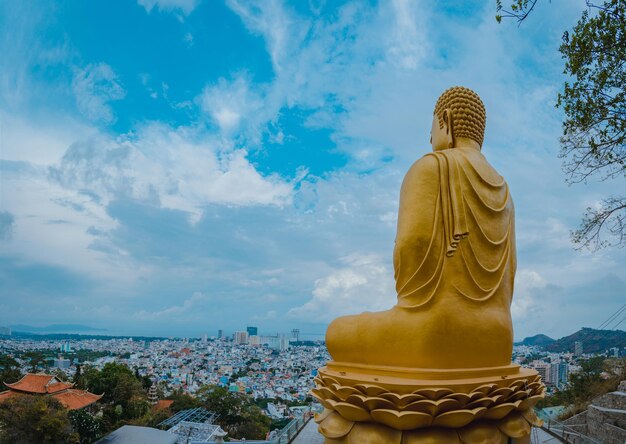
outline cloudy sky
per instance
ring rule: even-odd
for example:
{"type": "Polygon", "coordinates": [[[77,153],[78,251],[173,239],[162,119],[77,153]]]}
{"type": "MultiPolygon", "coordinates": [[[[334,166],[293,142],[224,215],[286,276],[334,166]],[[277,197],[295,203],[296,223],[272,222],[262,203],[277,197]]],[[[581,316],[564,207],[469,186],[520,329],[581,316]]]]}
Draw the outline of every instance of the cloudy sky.
{"type": "Polygon", "coordinates": [[[586,206],[594,206],[616,183],[566,186],[557,155],[562,116],[553,104],[564,80],[558,47],[563,30],[571,28],[584,7],[584,1],[542,1],[524,24],[494,22],[495,2],[421,1],[257,1],[161,0],[66,2],[0,0],[0,324],[80,323],[122,334],[196,335],[257,325],[262,333],[285,332],[296,327],[312,338],[320,338],[328,322],[338,315],[392,307],[395,302],[392,255],[400,183],[411,163],[429,151],[429,131],[435,99],[449,86],[464,85],[478,91],[486,105],[488,117],[484,154],[509,182],[517,209],[518,270],[513,310],[517,338],[542,332],[558,338],[585,326],[596,327],[626,301],[626,249],[578,253],[568,239],[586,206]]]}

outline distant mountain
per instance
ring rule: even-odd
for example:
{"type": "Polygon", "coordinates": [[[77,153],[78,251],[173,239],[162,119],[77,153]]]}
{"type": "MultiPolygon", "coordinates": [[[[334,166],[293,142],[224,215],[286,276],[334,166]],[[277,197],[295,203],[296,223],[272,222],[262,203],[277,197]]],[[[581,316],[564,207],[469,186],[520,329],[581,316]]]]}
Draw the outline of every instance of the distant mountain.
{"type": "Polygon", "coordinates": [[[564,337],[544,346],[544,350],[552,352],[574,352],[575,342],[579,341],[583,343],[583,353],[588,353],[603,352],[613,347],[626,347],[626,332],[621,330],[598,330],[590,328],[582,328],[581,330],[571,335],[564,337]]]}
{"type": "Polygon", "coordinates": [[[515,343],[515,345],[534,346],[544,347],[556,341],[548,336],[541,334],[525,338],[523,341],[515,343]]]}
{"type": "Polygon", "coordinates": [[[96,328],[78,324],[54,324],[42,327],[37,327],[20,324],[15,325],[10,325],[12,331],[20,332],[43,333],[66,333],[83,332],[106,331],[106,329],[96,328]]]}

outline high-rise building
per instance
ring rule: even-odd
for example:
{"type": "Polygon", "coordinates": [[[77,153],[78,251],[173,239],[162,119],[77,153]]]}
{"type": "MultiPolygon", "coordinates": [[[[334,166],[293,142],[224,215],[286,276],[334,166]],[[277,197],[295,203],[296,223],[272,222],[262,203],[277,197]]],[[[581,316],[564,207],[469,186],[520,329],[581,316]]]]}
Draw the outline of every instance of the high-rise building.
{"type": "Polygon", "coordinates": [[[577,356],[582,356],[583,354],[583,343],[580,341],[576,341],[574,345],[574,355],[577,356]]]}
{"type": "Polygon", "coordinates": [[[55,358],[53,362],[53,366],[56,368],[62,369],[66,369],[70,368],[71,364],[71,362],[69,359],[65,359],[61,357],[57,358],[55,358]]]}
{"type": "Polygon", "coordinates": [[[248,332],[246,331],[236,331],[233,336],[234,342],[237,344],[247,344],[248,342],[248,332]]]}
{"type": "Polygon", "coordinates": [[[292,338],[295,342],[299,342],[300,338],[299,340],[300,330],[298,329],[294,329],[290,332],[292,333],[292,338]]]}
{"type": "Polygon", "coordinates": [[[218,332],[218,339],[221,339],[223,336],[223,330],[219,329],[218,332]]]}
{"type": "Polygon", "coordinates": [[[246,330],[248,334],[248,336],[258,336],[258,328],[253,326],[247,326],[246,330]]]}
{"type": "Polygon", "coordinates": [[[568,383],[569,379],[569,367],[568,363],[564,362],[560,362],[559,365],[558,375],[559,385],[563,385],[568,383]]]}
{"type": "Polygon", "coordinates": [[[60,351],[65,353],[69,353],[72,351],[71,348],[70,341],[68,340],[60,346],[60,351]]]}
{"type": "Polygon", "coordinates": [[[207,343],[208,339],[208,335],[206,333],[202,335],[202,337],[201,342],[203,343],[207,343]]]}
{"type": "Polygon", "coordinates": [[[288,337],[284,334],[280,334],[279,337],[279,350],[282,351],[287,350],[289,347],[289,341],[288,337]]]}
{"type": "Polygon", "coordinates": [[[551,364],[541,361],[534,361],[531,363],[531,367],[536,370],[541,377],[542,381],[547,384],[551,382],[551,375],[550,370],[551,364]]]}
{"type": "Polygon", "coordinates": [[[248,336],[248,344],[256,346],[261,345],[261,339],[258,335],[248,336]]]}

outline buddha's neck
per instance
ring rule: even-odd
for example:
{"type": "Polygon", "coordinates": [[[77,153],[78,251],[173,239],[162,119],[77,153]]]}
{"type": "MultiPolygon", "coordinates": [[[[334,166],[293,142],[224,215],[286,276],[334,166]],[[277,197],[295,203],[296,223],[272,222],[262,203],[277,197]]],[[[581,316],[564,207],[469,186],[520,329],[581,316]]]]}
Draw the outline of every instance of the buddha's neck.
{"type": "Polygon", "coordinates": [[[478,151],[482,150],[481,149],[481,146],[475,141],[469,138],[465,137],[455,137],[454,142],[455,140],[454,147],[455,148],[465,148],[474,149],[478,151]]]}

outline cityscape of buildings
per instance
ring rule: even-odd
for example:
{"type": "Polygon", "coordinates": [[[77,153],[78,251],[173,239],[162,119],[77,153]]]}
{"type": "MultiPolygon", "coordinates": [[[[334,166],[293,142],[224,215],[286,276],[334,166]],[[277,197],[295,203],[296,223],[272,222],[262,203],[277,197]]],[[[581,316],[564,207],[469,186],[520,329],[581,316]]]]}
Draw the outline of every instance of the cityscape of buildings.
{"type": "Polygon", "coordinates": [[[120,362],[137,371],[139,375],[150,377],[161,389],[164,397],[179,390],[193,395],[203,385],[218,385],[228,387],[229,391],[246,393],[255,398],[263,398],[288,402],[304,401],[313,385],[313,379],[318,369],[330,358],[322,342],[300,342],[297,335],[280,334],[260,336],[256,327],[249,327],[243,331],[238,331],[226,338],[221,331],[217,338],[204,335],[198,339],[135,340],[131,338],[64,340],[7,337],[0,340],[0,352],[14,357],[22,365],[23,371],[31,370],[29,360],[22,355],[35,351],[54,352],[55,357],[49,357],[46,367],[63,371],[71,379],[80,365],[89,365],[101,370],[108,362],[120,362]],[[81,351],[94,352],[95,359],[81,362],[77,357],[81,351]]]}
{"type": "MultiPolygon", "coordinates": [[[[330,357],[323,342],[299,341],[299,330],[295,329],[288,334],[260,335],[257,327],[249,326],[244,330],[236,331],[227,337],[221,329],[216,336],[203,335],[199,338],[137,340],[126,338],[63,340],[32,337],[13,337],[5,335],[0,341],[0,352],[14,357],[22,366],[24,373],[31,364],[23,355],[35,351],[46,352],[48,357],[45,367],[61,370],[70,378],[74,375],[79,365],[89,365],[99,369],[109,362],[117,362],[125,364],[142,376],[148,376],[160,387],[164,396],[179,390],[193,395],[203,385],[215,385],[226,386],[230,391],[245,393],[253,397],[285,401],[304,401],[313,385],[313,380],[319,367],[323,366],[330,357]],[[77,357],[81,351],[93,352],[93,359],[81,362],[77,357]]],[[[590,356],[584,353],[582,342],[575,342],[574,352],[556,353],[543,352],[538,346],[516,345],[513,350],[513,362],[536,369],[550,391],[563,388],[567,383],[570,374],[580,370],[579,359],[590,356]]],[[[614,347],[603,353],[608,357],[623,357],[625,350],[614,347]]]]}

